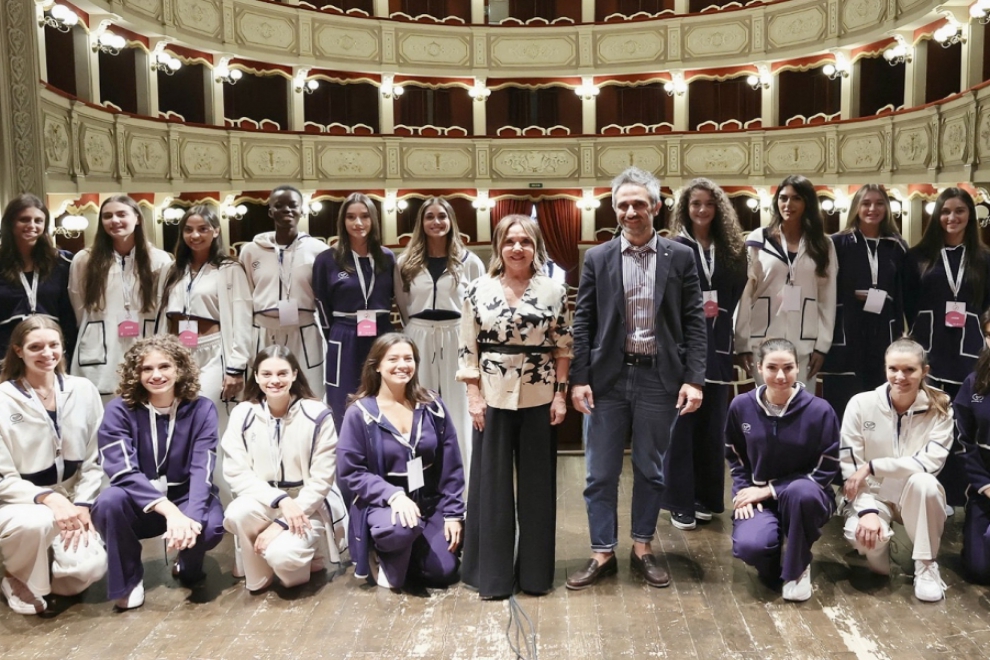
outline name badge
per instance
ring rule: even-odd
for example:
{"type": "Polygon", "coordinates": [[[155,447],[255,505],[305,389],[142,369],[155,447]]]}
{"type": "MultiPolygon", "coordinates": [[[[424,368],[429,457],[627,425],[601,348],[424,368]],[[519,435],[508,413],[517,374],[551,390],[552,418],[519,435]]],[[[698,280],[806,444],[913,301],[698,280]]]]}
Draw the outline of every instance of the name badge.
{"type": "Polygon", "coordinates": [[[128,315],[120,318],[118,325],[118,338],[134,338],[140,336],[140,327],[137,321],[133,320],[128,315]]]}
{"type": "Polygon", "coordinates": [[[299,325],[298,305],[296,301],[292,300],[279,300],[278,307],[279,321],[281,326],[295,326],[299,325]]]}
{"type": "Polygon", "coordinates": [[[946,305],[945,326],[955,328],[961,328],[965,327],[966,317],[966,310],[965,303],[949,301],[946,305]]]}
{"type": "Polygon", "coordinates": [[[719,312],[718,301],[718,292],[713,290],[711,291],[703,291],[703,305],[706,318],[713,318],[717,317],[719,312]]]}
{"type": "Polygon", "coordinates": [[[882,312],[887,296],[886,291],[875,288],[870,288],[867,293],[867,298],[864,307],[864,311],[869,313],[878,314],[882,312]]]}
{"type": "Polygon", "coordinates": [[[801,287],[793,285],[785,285],[782,290],[780,295],[781,303],[780,311],[785,312],[800,311],[801,301],[801,287]]]}
{"type": "Polygon", "coordinates": [[[357,336],[362,337],[375,337],[377,334],[377,325],[375,312],[370,310],[360,310],[356,312],[357,318],[357,336]]]}
{"type": "Polygon", "coordinates": [[[407,484],[410,493],[417,490],[425,485],[422,457],[417,457],[407,462],[407,484]]]}
{"type": "Polygon", "coordinates": [[[194,348],[198,346],[198,321],[192,320],[187,320],[178,322],[179,336],[180,342],[187,347],[194,348]]]}
{"type": "Polygon", "coordinates": [[[153,487],[159,492],[166,495],[168,489],[167,476],[161,476],[156,479],[150,480],[153,487]]]}

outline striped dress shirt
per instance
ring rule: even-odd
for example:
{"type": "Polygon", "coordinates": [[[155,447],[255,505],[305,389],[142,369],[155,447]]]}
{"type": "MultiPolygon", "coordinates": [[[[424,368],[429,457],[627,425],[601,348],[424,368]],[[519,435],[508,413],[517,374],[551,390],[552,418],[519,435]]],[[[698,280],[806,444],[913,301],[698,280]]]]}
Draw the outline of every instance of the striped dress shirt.
{"type": "Polygon", "coordinates": [[[658,238],[655,232],[649,242],[640,247],[632,245],[624,236],[620,236],[623,287],[625,295],[626,323],[626,337],[624,349],[626,353],[653,356],[657,354],[655,326],[655,279],[658,238]]]}

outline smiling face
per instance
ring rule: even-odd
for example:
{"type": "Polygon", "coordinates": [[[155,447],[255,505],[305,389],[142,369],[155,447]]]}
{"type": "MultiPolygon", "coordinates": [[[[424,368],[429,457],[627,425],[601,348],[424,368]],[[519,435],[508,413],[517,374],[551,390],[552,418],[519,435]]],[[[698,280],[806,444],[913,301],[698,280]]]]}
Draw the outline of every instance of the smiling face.
{"type": "Polygon", "coordinates": [[[288,361],[280,358],[269,358],[262,361],[256,372],[255,379],[262,393],[269,399],[287,398],[291,392],[291,388],[297,377],[297,371],[293,370],[288,361]]]}
{"type": "Polygon", "coordinates": [[[915,353],[908,351],[893,350],[887,354],[885,359],[887,379],[893,393],[915,396],[920,388],[922,382],[928,373],[929,367],[923,366],[920,357],[915,353]]]}
{"type": "Polygon", "coordinates": [[[140,379],[142,385],[148,393],[150,402],[154,405],[162,405],[161,402],[168,401],[173,397],[177,378],[177,368],[171,357],[158,350],[152,350],[143,357],[140,369],[140,379]]]}
{"type": "Polygon", "coordinates": [[[45,214],[41,209],[34,207],[26,207],[18,214],[14,220],[13,227],[13,235],[18,247],[24,251],[32,249],[45,231],[45,214]]]}
{"type": "Polygon", "coordinates": [[[778,350],[767,354],[759,365],[759,372],[770,390],[779,393],[789,390],[796,383],[798,372],[798,366],[794,355],[790,351],[778,350]]]}
{"type": "Polygon", "coordinates": [[[451,221],[445,208],[438,204],[434,204],[426,208],[423,215],[423,230],[428,239],[445,238],[451,229],[451,221]]]}
{"type": "Polygon", "coordinates": [[[688,204],[688,214],[692,224],[692,228],[695,234],[702,233],[707,234],[716,215],[717,211],[717,206],[713,196],[709,191],[702,188],[697,188],[691,191],[688,204]]]}
{"type": "Polygon", "coordinates": [[[944,233],[944,241],[946,245],[953,246],[961,245],[964,240],[966,228],[969,222],[969,208],[963,200],[958,198],[947,198],[940,211],[939,220],[944,233]]]}
{"type": "Polygon", "coordinates": [[[376,370],[380,374],[382,387],[397,387],[404,388],[412,379],[416,372],[416,365],[415,356],[411,345],[405,342],[400,342],[391,346],[383,356],[376,370]]]}
{"type": "Polygon", "coordinates": [[[191,215],[186,220],[182,232],[183,239],[187,247],[195,254],[208,254],[213,241],[219,235],[220,230],[212,227],[210,223],[201,216],[197,215],[191,215]]]}
{"type": "Polygon", "coordinates": [[[536,250],[534,242],[521,225],[515,224],[508,228],[500,248],[500,252],[506,273],[518,277],[529,277],[532,273],[532,266],[535,256],[536,250]]]}
{"type": "Polygon", "coordinates": [[[806,204],[804,199],[793,186],[788,185],[781,189],[779,193],[777,203],[780,214],[785,223],[800,222],[805,212],[806,204]]]}
{"type": "Polygon", "coordinates": [[[347,208],[344,218],[344,224],[350,240],[352,244],[362,245],[366,243],[372,227],[372,217],[370,212],[365,204],[360,202],[353,202],[347,208]]]}
{"type": "Polygon", "coordinates": [[[653,234],[653,218],[659,212],[660,202],[652,205],[647,189],[643,186],[632,184],[624,184],[618,188],[613,200],[613,206],[617,216],[617,220],[622,229],[624,237],[635,245],[645,244],[653,234]]]}
{"type": "Polygon", "coordinates": [[[874,232],[879,232],[879,228],[886,216],[886,203],[883,194],[877,191],[871,191],[864,194],[860,202],[857,212],[861,230],[865,227],[868,232],[872,227],[874,232]]]}
{"type": "Polygon", "coordinates": [[[61,359],[63,349],[59,332],[53,329],[39,328],[28,333],[25,337],[23,345],[19,347],[15,346],[14,350],[24,363],[27,374],[37,376],[46,375],[54,372],[61,359]]]}
{"type": "Polygon", "coordinates": [[[103,228],[115,243],[127,241],[132,238],[140,219],[131,206],[120,202],[108,202],[101,208],[100,218],[103,228]]]}
{"type": "Polygon", "coordinates": [[[268,216],[274,220],[276,230],[286,231],[290,235],[296,234],[298,222],[302,215],[303,199],[293,190],[279,190],[270,197],[268,216]]]}

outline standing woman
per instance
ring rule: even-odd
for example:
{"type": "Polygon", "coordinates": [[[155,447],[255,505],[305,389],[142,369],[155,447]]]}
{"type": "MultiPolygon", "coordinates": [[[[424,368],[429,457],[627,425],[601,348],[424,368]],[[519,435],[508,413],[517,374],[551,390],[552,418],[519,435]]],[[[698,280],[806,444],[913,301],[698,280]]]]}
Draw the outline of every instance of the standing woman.
{"type": "Polygon", "coordinates": [[[944,465],[953,441],[953,417],[948,396],[925,382],[929,369],[923,348],[911,338],[901,338],[890,344],[885,355],[888,382],[873,390],[856,395],[849,403],[842,424],[841,459],[846,504],[844,536],[866,559],[871,570],[882,575],[889,575],[889,546],[892,520],[902,523],[913,546],[915,597],[922,601],[933,602],[943,599],[945,586],[940,577],[937,558],[946,517],[945,492],[936,477],[944,465]]]}
{"type": "Polygon", "coordinates": [[[394,291],[393,278],[395,259],[392,252],[382,246],[379,220],[376,207],[365,194],[353,193],[344,200],[338,215],[337,226],[338,243],[319,257],[314,265],[313,285],[326,341],[326,401],[332,410],[335,426],[341,428],[348,396],[358,390],[362,366],[376,338],[392,330],[390,313],[394,291]]]}
{"type": "Polygon", "coordinates": [[[325,533],[334,544],[332,522],[326,501],[335,477],[335,452],[337,436],[328,408],[318,400],[306,381],[295,356],[284,346],[272,345],[257,354],[253,367],[254,377],[245,390],[246,400],[234,409],[222,442],[224,458],[223,474],[235,497],[225,511],[225,528],[235,536],[243,564],[246,589],[257,592],[270,586],[276,575],[285,587],[292,587],[308,582],[311,572],[322,570],[325,557],[319,552],[326,544],[320,540],[325,533]]]}
{"type": "Polygon", "coordinates": [[[470,286],[463,306],[460,335],[460,368],[456,377],[467,384],[468,400],[474,431],[462,580],[486,599],[510,597],[516,583],[523,592],[536,595],[548,593],[553,585],[556,518],[556,436],[550,427],[563,422],[573,341],[570,328],[565,325],[566,289],[541,273],[547,255],[538,225],[528,216],[510,215],[502,219],[494,230],[492,259],[487,273],[470,286]],[[518,557],[514,556],[518,518],[518,557]]]}
{"type": "Polygon", "coordinates": [[[899,233],[891,215],[889,198],[883,187],[876,184],[867,184],[860,188],[853,197],[845,229],[831,237],[836,252],[838,268],[836,317],[831,346],[822,371],[823,396],[832,406],[841,420],[849,399],[857,393],[869,391],[887,382],[883,357],[889,345],[904,332],[904,279],[908,246],[899,233]]]}
{"type": "Polygon", "coordinates": [[[720,513],[724,510],[724,428],[731,383],[735,380],[733,357],[733,316],[746,282],[746,252],[741,228],[732,205],[722,189],[710,179],[698,178],[689,182],[680,192],[671,227],[676,241],[693,249],[701,284],[707,328],[707,367],[701,407],[694,413],[678,418],[673,431],[667,459],[664,463],[666,488],[664,506],[670,510],[672,524],[679,529],[695,529],[696,520],[710,521],[713,512],[720,513]]]}
{"type": "Polygon", "coordinates": [[[223,537],[223,512],[213,481],[219,426],[215,407],[209,399],[199,396],[199,369],[188,350],[174,336],[158,335],[139,341],[128,350],[118,370],[120,378],[119,397],[108,403],[98,437],[100,460],[111,485],[99,495],[93,508],[93,522],[105,541],[109,560],[108,595],[121,610],[139,607],[144,603],[142,540],[163,535],[168,550],[179,550],[171,573],[186,585],[200,581],[205,553],[217,545],[223,537]]]}
{"type": "Polygon", "coordinates": [[[760,374],[753,371],[753,351],[768,337],[786,338],[795,346],[798,359],[798,380],[813,389],[816,377],[831,346],[835,316],[837,259],[834,246],[825,233],[817,195],[811,182],[801,175],[792,175],[782,181],[774,197],[771,225],[752,231],[746,241],[749,252],[748,282],[742,296],[736,317],[735,344],[742,367],[759,381],[760,374]]]}
{"type": "Polygon", "coordinates": [[[755,567],[760,578],[769,582],[783,581],[784,600],[805,601],[812,597],[811,566],[811,548],[836,508],[831,484],[838,472],[839,422],[830,405],[807,391],[797,379],[798,369],[797,352],[792,343],[784,339],[768,339],[757,348],[758,366],[764,385],[734,398],[730,406],[725,432],[727,457],[733,481],[733,556],[755,567]]]}
{"type": "Polygon", "coordinates": [[[406,335],[391,332],[375,341],[362,372],[362,385],[346,413],[337,450],[339,477],[346,490],[353,494],[349,549],[356,563],[355,577],[369,576],[369,550],[376,550],[380,565],[378,585],[400,589],[408,580],[442,585],[454,582],[459,561],[456,554],[462,538],[464,476],[456,429],[446,404],[418,383],[419,351],[406,335]]]}
{"type": "Polygon", "coordinates": [[[106,573],[107,555],[90,519],[90,509],[101,486],[102,476],[97,453],[97,433],[103,414],[102,403],[96,387],[86,379],[65,375],[61,332],[57,323],[47,317],[33,314],[15,326],[0,375],[0,419],[6,420],[0,429],[0,550],[5,570],[0,587],[13,611],[23,614],[38,614],[46,608],[46,594],[76,595],[101,578],[106,573]]]}
{"type": "Polygon", "coordinates": [[[271,344],[285,345],[298,359],[308,381],[318,396],[322,396],[324,345],[316,317],[313,283],[313,266],[317,255],[329,249],[323,241],[298,230],[298,223],[304,212],[304,201],[301,192],[292,186],[282,185],[272,191],[268,204],[268,215],[274,222],[275,230],[257,235],[252,242],[243,247],[240,257],[253,293],[254,324],[251,357],[271,344]]]}
{"type": "Polygon", "coordinates": [[[5,355],[13,329],[21,320],[32,314],[40,314],[56,320],[68,342],[63,348],[65,358],[71,358],[78,330],[74,311],[68,295],[71,254],[57,249],[49,233],[50,213],[38,197],[30,194],[23,194],[10,201],[0,219],[0,355],[5,355]]]}
{"type": "Polygon", "coordinates": [[[158,292],[172,259],[167,253],[152,246],[145,236],[140,208],[128,195],[113,195],[101,204],[94,244],[75,255],[70,268],[69,293],[79,329],[78,339],[70,371],[75,375],[86,377],[96,385],[104,401],[111,399],[118,385],[118,367],[126,351],[142,337],[153,335],[158,307],[158,292]]]}
{"type": "Polygon", "coordinates": [[[201,205],[190,208],[179,223],[179,239],[175,248],[175,262],[169,271],[164,286],[159,331],[166,329],[191,350],[200,370],[201,394],[213,401],[223,422],[226,422],[226,406],[222,403],[238,398],[244,386],[244,374],[249,362],[252,312],[252,297],[245,270],[240,263],[223,253],[219,219],[212,207],[201,205]]]}
{"type": "Polygon", "coordinates": [[[406,250],[397,260],[395,278],[395,297],[407,334],[413,339],[422,358],[418,371],[420,384],[439,394],[450,411],[464,462],[469,465],[472,431],[465,386],[455,380],[461,310],[468,286],[485,272],[480,258],[467,249],[461,240],[453,207],[439,196],[426,199],[420,208],[412,238],[406,250]]]}

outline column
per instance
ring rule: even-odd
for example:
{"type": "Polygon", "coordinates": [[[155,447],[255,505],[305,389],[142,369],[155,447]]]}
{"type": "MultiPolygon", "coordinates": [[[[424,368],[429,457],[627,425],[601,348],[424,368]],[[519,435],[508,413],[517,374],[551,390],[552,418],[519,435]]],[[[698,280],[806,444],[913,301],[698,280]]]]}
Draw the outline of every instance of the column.
{"type": "Polygon", "coordinates": [[[150,117],[157,117],[159,108],[158,83],[158,75],[157,68],[152,67],[154,49],[158,40],[154,38],[149,44],[151,51],[135,48],[136,85],[137,99],[137,110],[138,114],[150,117]]]}
{"type": "Polygon", "coordinates": [[[581,23],[591,23],[595,22],[595,0],[582,0],[581,5],[581,23]]]}
{"type": "MultiPolygon", "coordinates": [[[[487,131],[487,100],[483,96],[472,100],[472,120],[473,118],[472,131],[473,135],[478,136],[485,136],[487,131]]],[[[485,79],[479,78],[476,81],[486,84],[485,79]]]]}
{"type": "Polygon", "coordinates": [[[309,69],[308,67],[293,67],[293,78],[289,83],[288,106],[288,130],[300,132],[304,130],[305,116],[305,103],[306,91],[305,84],[309,69]],[[298,83],[302,83],[302,89],[297,91],[296,87],[298,83]]]}
{"type": "Polygon", "coordinates": [[[859,60],[850,65],[850,70],[849,75],[842,78],[841,82],[840,119],[851,119],[859,116],[860,96],[859,84],[860,85],[861,62],[859,60]]]}
{"type": "Polygon", "coordinates": [[[906,217],[902,216],[902,236],[909,245],[916,245],[921,238],[922,232],[923,208],[927,201],[919,197],[914,197],[906,202],[902,202],[902,209],[908,213],[906,217]]]}
{"type": "Polygon", "coordinates": [[[373,8],[375,17],[382,17],[386,18],[390,15],[389,8],[389,0],[374,0],[373,8]]]}
{"type": "Polygon", "coordinates": [[[383,244],[393,244],[397,243],[398,236],[397,225],[398,214],[397,203],[397,189],[385,189],[385,202],[382,206],[383,215],[382,220],[382,238],[383,244]]]}
{"type": "Polygon", "coordinates": [[[682,71],[671,71],[671,75],[673,84],[673,115],[671,121],[674,131],[686,131],[690,129],[688,125],[689,117],[688,95],[690,94],[689,86],[684,80],[682,71]]]}
{"type": "Polygon", "coordinates": [[[966,40],[962,45],[961,90],[970,89],[984,80],[983,61],[985,34],[983,26],[977,21],[967,21],[962,22],[962,35],[966,40]]]}
{"type": "MultiPolygon", "coordinates": [[[[925,104],[926,86],[927,52],[927,41],[921,41],[916,46],[908,47],[913,59],[905,64],[905,95],[904,102],[905,108],[916,107],[925,104]]],[[[913,35],[909,33],[906,37],[906,44],[912,44],[911,39],[913,35]]]]}
{"type": "Polygon", "coordinates": [[[675,14],[680,15],[690,13],[690,5],[689,0],[674,0],[674,10],[675,14]]]}
{"type": "Polygon", "coordinates": [[[471,23],[474,24],[481,25],[487,23],[487,13],[485,0],[471,0],[471,23]]]}
{"type": "MultiPolygon", "coordinates": [[[[99,64],[99,54],[93,50],[92,45],[96,38],[95,31],[91,33],[79,27],[72,29],[75,67],[75,73],[77,88],[77,96],[82,99],[100,105],[99,64]]],[[[91,26],[93,23],[93,17],[91,17],[91,26]]]]}
{"type": "MultiPolygon", "coordinates": [[[[379,93],[379,111],[380,123],[379,128],[380,134],[392,134],[394,130],[394,95],[390,94],[387,99],[384,94],[379,93]]],[[[383,74],[383,83],[385,78],[383,74]]]]}

